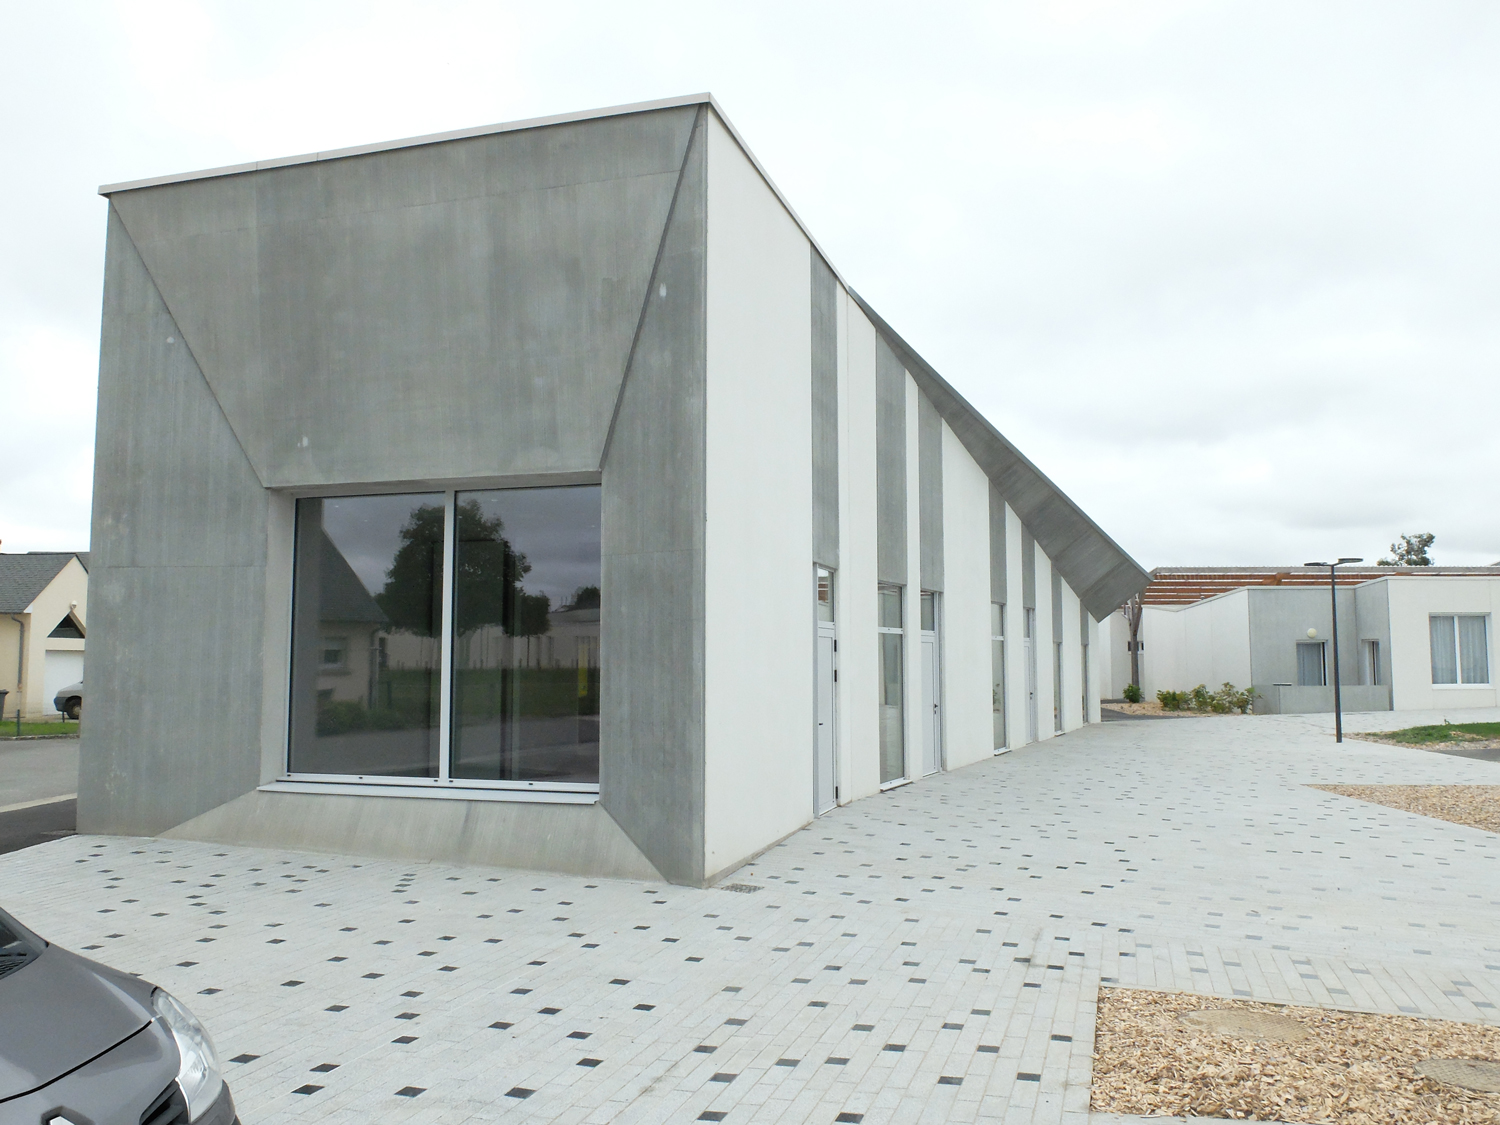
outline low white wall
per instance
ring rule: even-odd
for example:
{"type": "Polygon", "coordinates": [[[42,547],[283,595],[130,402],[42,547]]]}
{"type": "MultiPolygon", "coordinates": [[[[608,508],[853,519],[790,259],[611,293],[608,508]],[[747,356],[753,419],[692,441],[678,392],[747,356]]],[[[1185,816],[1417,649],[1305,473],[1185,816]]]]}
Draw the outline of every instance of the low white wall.
{"type": "Polygon", "coordinates": [[[1214,690],[1227,681],[1243,689],[1251,685],[1249,600],[1246,590],[1237,590],[1182,607],[1143,606],[1141,629],[1143,697],[1150,700],[1160,690],[1188,690],[1201,683],[1214,690]]]}

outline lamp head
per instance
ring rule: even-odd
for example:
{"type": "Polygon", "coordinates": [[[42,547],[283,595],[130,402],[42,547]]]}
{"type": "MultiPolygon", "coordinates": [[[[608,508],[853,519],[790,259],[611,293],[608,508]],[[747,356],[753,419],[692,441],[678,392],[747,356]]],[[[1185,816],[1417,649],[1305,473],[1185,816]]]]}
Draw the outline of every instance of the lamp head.
{"type": "Polygon", "coordinates": [[[1358,563],[1365,561],[1361,558],[1340,557],[1335,565],[1358,563]]]}
{"type": "Polygon", "coordinates": [[[1316,628],[1308,628],[1305,635],[1310,639],[1316,639],[1318,632],[1316,628]]]}
{"type": "Polygon", "coordinates": [[[1329,563],[1320,561],[1314,562],[1307,562],[1303,564],[1305,567],[1316,568],[1320,568],[1329,566],[1329,563]]]}

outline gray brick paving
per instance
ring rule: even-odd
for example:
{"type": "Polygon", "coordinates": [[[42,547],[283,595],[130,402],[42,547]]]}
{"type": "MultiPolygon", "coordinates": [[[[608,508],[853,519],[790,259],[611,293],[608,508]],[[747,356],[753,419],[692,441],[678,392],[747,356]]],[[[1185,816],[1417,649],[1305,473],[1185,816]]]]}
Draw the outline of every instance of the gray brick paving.
{"type": "MultiPolygon", "coordinates": [[[[1496,763],[1355,742],[1335,748],[1323,717],[1264,716],[1100,725],[838,809],[734,874],[752,893],[155,840],[78,836],[0,858],[5,904],[53,940],[159,982],[189,1001],[216,1035],[247,1123],[539,1121],[577,1123],[684,1121],[862,1123],[1131,1121],[1087,1112],[1094,1008],[1101,983],[1500,1024],[1500,837],[1311,790],[1308,783],[1500,783],[1496,763]]],[[[1407,716],[1351,716],[1355,729],[1387,729],[1407,716]]]]}

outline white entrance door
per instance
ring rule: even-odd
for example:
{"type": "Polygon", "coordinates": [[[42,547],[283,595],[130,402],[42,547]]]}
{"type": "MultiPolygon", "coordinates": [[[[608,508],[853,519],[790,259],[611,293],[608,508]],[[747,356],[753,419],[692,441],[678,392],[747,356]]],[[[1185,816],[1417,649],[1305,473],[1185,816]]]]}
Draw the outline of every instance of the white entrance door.
{"type": "Polygon", "coordinates": [[[1024,610],[1025,618],[1024,657],[1026,680],[1028,741],[1036,741],[1038,737],[1037,706],[1037,674],[1034,633],[1035,629],[1035,610],[1030,608],[1024,610]]]}
{"type": "Polygon", "coordinates": [[[936,595],[925,591],[922,595],[921,618],[922,694],[922,776],[933,774],[941,768],[941,656],[937,631],[936,595]]]}
{"type": "Polygon", "coordinates": [[[836,723],[836,660],[837,648],[835,626],[832,622],[820,622],[817,627],[816,650],[816,713],[815,812],[820,815],[834,808],[837,803],[835,771],[836,723]]]}

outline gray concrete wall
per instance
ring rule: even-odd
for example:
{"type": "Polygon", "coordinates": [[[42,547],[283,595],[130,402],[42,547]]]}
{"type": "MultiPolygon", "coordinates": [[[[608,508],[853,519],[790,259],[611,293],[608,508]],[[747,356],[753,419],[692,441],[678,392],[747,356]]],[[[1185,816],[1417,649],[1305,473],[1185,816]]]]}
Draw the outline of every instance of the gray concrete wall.
{"type": "Polygon", "coordinates": [[[254,791],[161,834],[169,838],[236,844],[267,844],[300,850],[466,864],[496,865],[575,874],[657,881],[663,877],[608,814],[599,806],[406,798],[368,794],[357,795],[260,791],[254,791]]]}
{"type": "Polygon", "coordinates": [[[835,569],[839,564],[838,358],[837,353],[837,284],[833,273],[816,248],[810,246],[812,346],[812,465],[813,543],[814,561],[835,569]]]}
{"type": "Polygon", "coordinates": [[[696,109],[681,108],[474,138],[119,193],[112,199],[263,483],[274,488],[596,470],[696,109]]]}
{"type": "Polygon", "coordinates": [[[1377,684],[1392,685],[1391,665],[1392,643],[1389,585],[1387,581],[1375,581],[1354,587],[1357,657],[1360,670],[1360,682],[1367,682],[1364,672],[1364,641],[1375,640],[1379,642],[1379,665],[1377,684]]]}
{"type": "Polygon", "coordinates": [[[1004,604],[1008,601],[1007,588],[1007,546],[1006,505],[992,482],[989,487],[989,503],[988,507],[990,562],[990,586],[992,602],[1004,604]]]}
{"type": "MultiPolygon", "coordinates": [[[[1330,713],[1334,711],[1334,691],[1331,684],[1325,687],[1269,686],[1261,691],[1254,703],[1253,710],[1259,714],[1295,714],[1330,713]]],[[[1390,685],[1371,686],[1355,684],[1346,684],[1341,687],[1341,705],[1344,713],[1387,711],[1392,709],[1390,685]]]]}
{"type": "MultiPolygon", "coordinates": [[[[86,830],[154,834],[200,816],[280,773],[285,735],[289,556],[268,561],[267,542],[289,552],[285,521],[267,522],[275,488],[329,494],[468,484],[543,484],[602,478],[604,496],[603,805],[660,874],[684,883],[702,881],[702,595],[705,188],[702,142],[690,145],[700,110],[688,107],[123,192],[112,199],[99,408],[88,734],[82,748],[80,823],[86,830]]],[[[449,822],[441,800],[401,803],[404,821],[449,822]]]]}
{"type": "MultiPolygon", "coordinates": [[[[1328,710],[1332,710],[1331,694],[1334,672],[1331,599],[1327,588],[1253,587],[1246,591],[1248,598],[1251,674],[1254,691],[1269,699],[1275,684],[1297,684],[1296,643],[1308,640],[1306,630],[1315,627],[1320,641],[1328,642],[1326,657],[1329,698],[1328,710]]],[[[1345,687],[1360,684],[1354,588],[1339,587],[1340,682],[1345,687]]]]}
{"type": "Polygon", "coordinates": [[[89,632],[88,718],[81,741],[78,820],[82,832],[156,833],[251,790],[260,781],[261,659],[266,553],[266,495],[123,225],[111,210],[107,237],[94,487],[89,632]]]}
{"type": "Polygon", "coordinates": [[[1036,543],[1029,529],[1023,524],[1021,531],[1021,540],[1022,608],[1037,609],[1036,572],[1036,543]]]}
{"type": "Polygon", "coordinates": [[[1053,639],[1054,643],[1060,643],[1064,640],[1062,578],[1054,567],[1050,572],[1051,584],[1051,611],[1053,639]]]}
{"type": "Polygon", "coordinates": [[[878,578],[882,582],[904,585],[908,581],[907,542],[907,502],[906,371],[882,336],[876,339],[876,450],[877,556],[878,578]]]}
{"type": "Polygon", "coordinates": [[[601,804],[663,875],[674,882],[700,884],[704,878],[704,588],[706,305],[706,144],[701,116],[683,163],[678,187],[604,462],[603,491],[603,586],[601,634],[601,804]]]}
{"type": "Polygon", "coordinates": [[[918,480],[920,579],[921,587],[926,590],[943,591],[944,585],[942,418],[926,395],[919,395],[917,415],[918,428],[918,480]]]}

